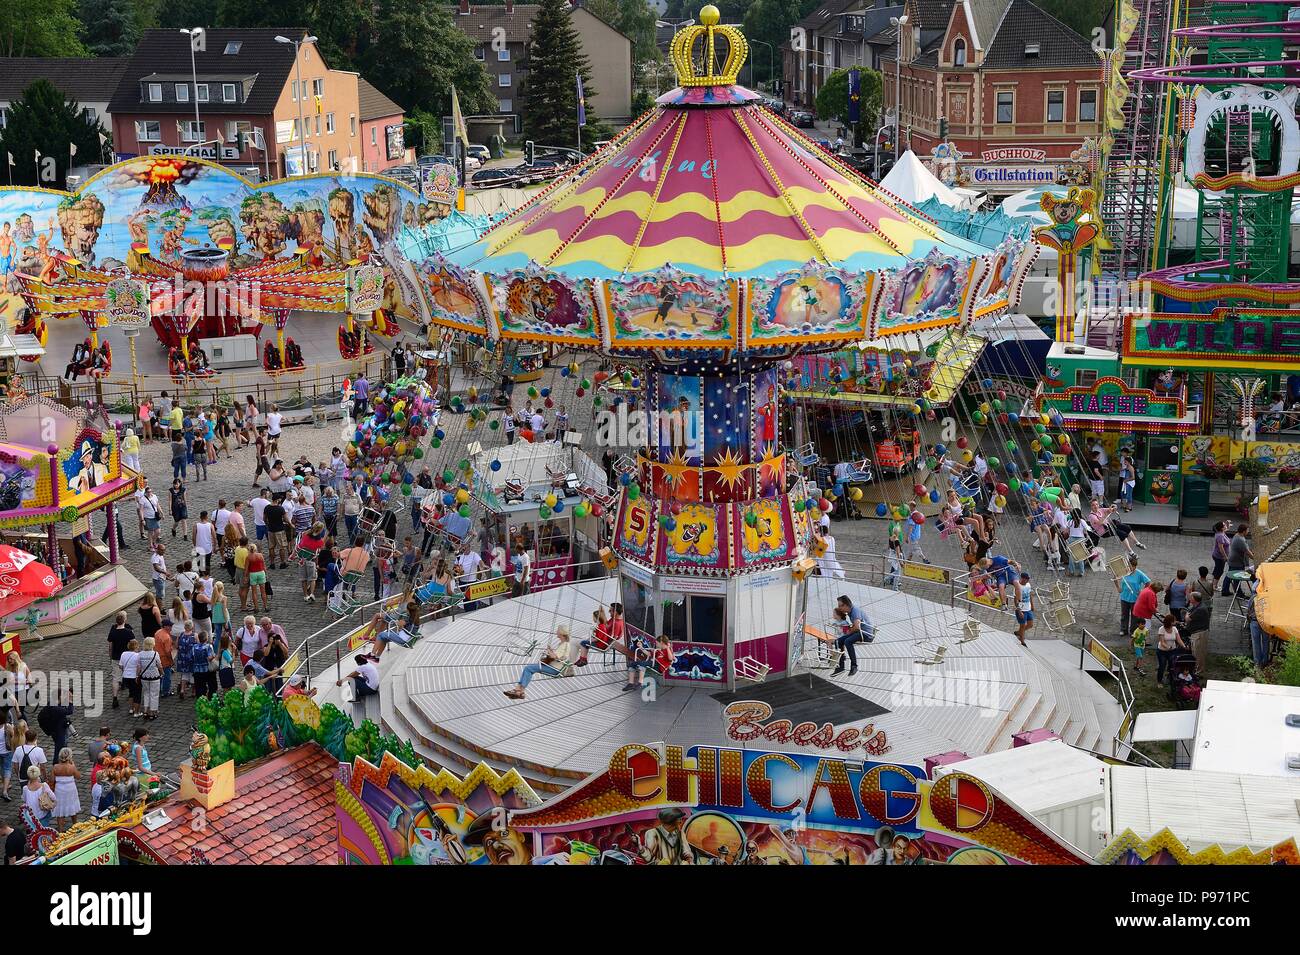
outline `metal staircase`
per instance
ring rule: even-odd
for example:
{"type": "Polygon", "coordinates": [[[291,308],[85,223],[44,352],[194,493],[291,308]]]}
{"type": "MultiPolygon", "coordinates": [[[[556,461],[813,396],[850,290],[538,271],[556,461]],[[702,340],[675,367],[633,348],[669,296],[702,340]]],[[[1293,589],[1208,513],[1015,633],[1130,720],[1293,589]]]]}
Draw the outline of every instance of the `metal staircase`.
{"type": "MultiPolygon", "coordinates": [[[[1120,280],[1131,279],[1148,269],[1155,231],[1160,194],[1160,170],[1159,147],[1165,123],[1166,86],[1131,78],[1128,96],[1121,106],[1125,126],[1115,132],[1109,155],[1102,205],[1102,218],[1106,225],[1109,248],[1101,249],[1101,268],[1103,275],[1120,280]]],[[[1137,25],[1125,46],[1123,72],[1167,65],[1176,4],[1170,0],[1131,0],[1140,15],[1137,25]]]]}

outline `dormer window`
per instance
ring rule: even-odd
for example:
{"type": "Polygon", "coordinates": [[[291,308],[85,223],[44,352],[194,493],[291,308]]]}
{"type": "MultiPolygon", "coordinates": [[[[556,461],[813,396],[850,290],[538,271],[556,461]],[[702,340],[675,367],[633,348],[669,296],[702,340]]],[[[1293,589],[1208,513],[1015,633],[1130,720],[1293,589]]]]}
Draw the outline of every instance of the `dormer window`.
{"type": "Polygon", "coordinates": [[[1025,56],[1027,58],[1038,58],[1040,50],[1040,43],[1026,43],[1024,50],[1025,56]]]}
{"type": "Polygon", "coordinates": [[[966,44],[964,38],[958,38],[954,41],[953,52],[953,62],[955,66],[966,66],[966,44]]]}
{"type": "Polygon", "coordinates": [[[242,45],[242,41],[228,41],[224,49],[224,55],[237,55],[240,51],[242,45]]]}

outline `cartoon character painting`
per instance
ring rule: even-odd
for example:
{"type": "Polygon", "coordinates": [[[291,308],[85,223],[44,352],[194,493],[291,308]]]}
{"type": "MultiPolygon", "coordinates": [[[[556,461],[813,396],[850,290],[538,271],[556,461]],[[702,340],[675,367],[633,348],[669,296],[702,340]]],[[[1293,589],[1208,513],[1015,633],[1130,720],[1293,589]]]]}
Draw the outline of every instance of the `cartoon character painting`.
{"type": "Polygon", "coordinates": [[[1150,483],[1150,492],[1152,501],[1157,504],[1168,504],[1173,498],[1175,491],[1173,478],[1168,472],[1158,471],[1153,474],[1150,483]]]}
{"type": "Polygon", "coordinates": [[[107,482],[109,478],[109,449],[102,440],[89,435],[83,435],[76,444],[75,452],[63,465],[67,489],[78,495],[88,492],[107,482]]]}
{"type": "Polygon", "coordinates": [[[955,263],[948,261],[930,261],[911,265],[900,274],[893,302],[893,312],[907,316],[930,314],[955,307],[958,303],[959,288],[955,263]]]}

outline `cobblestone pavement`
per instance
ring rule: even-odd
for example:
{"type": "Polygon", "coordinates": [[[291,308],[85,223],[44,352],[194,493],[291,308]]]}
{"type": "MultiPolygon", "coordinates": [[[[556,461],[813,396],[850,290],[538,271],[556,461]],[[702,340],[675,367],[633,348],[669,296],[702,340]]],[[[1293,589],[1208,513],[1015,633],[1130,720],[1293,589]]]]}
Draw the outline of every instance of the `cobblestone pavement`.
{"type": "MultiPolygon", "coordinates": [[[[172,773],[186,753],[194,715],[192,700],[164,699],[157,721],[132,720],[125,705],[96,716],[77,715],[75,722],[81,736],[71,743],[77,765],[83,770],[82,806],[89,808],[89,775],[85,745],[101,724],[111,727],[114,739],[125,739],[142,724],[151,731],[148,746],[155,769],[172,773]]],[[[107,694],[111,689],[106,640],[109,621],[78,635],[28,645],[23,656],[33,669],[90,671],[101,676],[107,694]]],[[[304,604],[295,565],[269,571],[276,592],[270,614],[285,629],[291,647],[335,621],[322,598],[304,604]]],[[[208,480],[189,482],[190,514],[214,509],[218,498],[245,500],[252,496],[253,450],[244,448],[210,466],[208,480]]],[[[1108,574],[1092,574],[1072,581],[1073,604],[1080,623],[1112,646],[1119,646],[1118,597],[1108,574]]],[[[1192,570],[1208,560],[1209,537],[1143,532],[1142,566],[1153,579],[1168,581],[1179,566],[1192,570]]],[[[840,557],[854,580],[878,579],[879,560],[854,556],[882,553],[887,528],[882,521],[862,519],[834,523],[840,557]]],[[[289,462],[305,452],[312,461],[328,460],[330,449],[344,441],[341,421],[331,420],[323,430],[304,423],[285,428],[279,456],[289,462]]],[[[477,428],[472,435],[465,431],[466,415],[448,415],[442,419],[447,436],[440,450],[430,451],[425,460],[437,472],[461,458],[468,437],[490,446],[501,443],[501,432],[477,428]]],[[[1002,552],[1022,561],[1041,584],[1046,570],[1030,545],[1029,533],[1018,516],[1008,515],[1001,526],[1002,552]]],[[[128,504],[122,518],[128,549],[123,555],[125,566],[144,584],[149,578],[149,554],[137,530],[134,507],[128,504]]],[[[558,395],[567,395],[572,428],[584,431],[591,442],[590,401],[572,399],[574,379],[562,380],[555,368],[536,386],[551,385],[558,395]]],[[[171,480],[168,447],[155,442],[142,448],[142,466],[166,506],[166,489],[171,480]]],[[[926,552],[935,563],[954,568],[962,567],[956,545],[940,541],[928,525],[923,535],[926,552]]],[[[1237,628],[1226,626],[1218,611],[1211,643],[1215,653],[1240,653],[1247,644],[1237,628]]],[[[21,801],[17,779],[9,787],[15,801],[0,804],[0,819],[16,820],[21,801]]],[[[164,541],[169,544],[169,566],[174,568],[190,549],[169,537],[164,523],[164,541]]],[[[334,671],[332,650],[313,664],[312,672],[328,679],[323,670],[334,671]]],[[[918,594],[947,602],[948,594],[908,581],[918,594]]],[[[227,588],[236,620],[238,590],[227,588]]],[[[52,759],[50,739],[41,733],[41,744],[52,759]]],[[[1009,631],[1014,625],[1005,616],[998,624],[1009,631]]],[[[329,635],[342,634],[346,628],[337,624],[329,635]]],[[[134,610],[127,611],[130,622],[139,625],[134,610]]],[[[1046,627],[1038,627],[1035,637],[1047,637],[1046,627]]],[[[582,373],[590,375],[596,367],[589,362],[582,373]]],[[[409,518],[403,513],[400,525],[409,527],[409,518]]],[[[526,385],[515,391],[521,401],[526,385]]],[[[251,516],[245,508],[245,518],[251,530],[251,516]]],[[[224,579],[224,570],[216,570],[217,579],[224,579]]],[[[1068,637],[1078,640],[1078,628],[1068,637]]]]}

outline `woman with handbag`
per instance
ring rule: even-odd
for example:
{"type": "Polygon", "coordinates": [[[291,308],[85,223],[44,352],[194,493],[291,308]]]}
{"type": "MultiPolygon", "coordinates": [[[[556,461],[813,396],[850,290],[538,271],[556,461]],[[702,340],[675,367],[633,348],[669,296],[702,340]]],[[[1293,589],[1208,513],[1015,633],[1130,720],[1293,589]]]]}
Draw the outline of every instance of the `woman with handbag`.
{"type": "Polygon", "coordinates": [[[538,662],[526,665],[523,669],[516,687],[503,692],[506,697],[520,701],[525,698],[525,691],[532,678],[539,673],[557,677],[567,670],[569,666],[571,647],[569,629],[564,625],[560,625],[556,631],[555,639],[549,642],[543,649],[538,662]]]}
{"type": "Polygon", "coordinates": [[[156,650],[156,641],[151,635],[143,641],[143,650],[139,653],[137,663],[141,688],[141,699],[145,720],[157,719],[163,668],[161,656],[156,650]]]}
{"type": "Polygon", "coordinates": [[[48,825],[53,817],[53,811],[57,803],[54,791],[42,780],[40,767],[33,765],[27,769],[27,783],[24,787],[23,794],[24,805],[31,810],[36,819],[43,825],[48,825]]]}
{"type": "Polygon", "coordinates": [[[233,689],[236,682],[234,671],[234,653],[232,646],[231,638],[228,634],[221,637],[217,657],[218,663],[217,678],[221,691],[233,689]]]}

